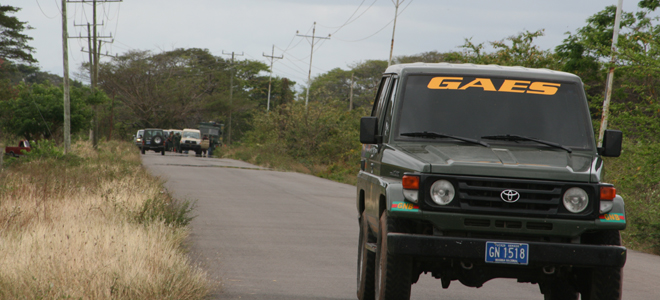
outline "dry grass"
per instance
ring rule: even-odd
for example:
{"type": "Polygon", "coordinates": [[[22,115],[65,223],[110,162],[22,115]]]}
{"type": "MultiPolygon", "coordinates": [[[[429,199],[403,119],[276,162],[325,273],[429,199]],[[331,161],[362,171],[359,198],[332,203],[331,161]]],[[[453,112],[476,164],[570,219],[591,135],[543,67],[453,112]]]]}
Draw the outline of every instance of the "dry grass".
{"type": "Polygon", "coordinates": [[[211,285],[204,271],[191,265],[189,258],[180,247],[188,233],[185,220],[172,220],[152,212],[152,218],[144,218],[145,203],[165,203],[175,210],[188,209],[170,198],[160,182],[149,176],[141,166],[138,153],[130,144],[114,143],[103,144],[97,153],[86,144],[80,143],[75,146],[74,154],[56,160],[47,158],[15,163],[0,174],[0,299],[202,299],[209,293],[211,285]]]}

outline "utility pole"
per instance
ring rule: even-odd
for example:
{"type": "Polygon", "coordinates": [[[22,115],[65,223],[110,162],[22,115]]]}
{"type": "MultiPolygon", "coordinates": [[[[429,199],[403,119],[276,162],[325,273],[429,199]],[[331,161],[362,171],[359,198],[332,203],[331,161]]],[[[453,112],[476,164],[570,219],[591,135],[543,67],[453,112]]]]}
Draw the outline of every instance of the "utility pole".
{"type": "Polygon", "coordinates": [[[314,50],[314,40],[315,38],[322,39],[330,39],[331,35],[329,34],[328,33],[328,37],[316,37],[315,34],[315,30],[316,22],[314,22],[313,31],[313,32],[312,36],[304,35],[300,35],[298,30],[296,33],[297,36],[303,37],[312,38],[311,45],[310,63],[309,67],[308,80],[308,86],[306,94],[306,100],[305,105],[307,108],[309,96],[309,91],[311,87],[311,75],[312,61],[314,50]]]}
{"type": "MultiPolygon", "coordinates": [[[[121,2],[124,0],[69,0],[68,3],[92,3],[93,17],[91,28],[91,35],[90,32],[90,25],[87,23],[88,31],[88,36],[87,36],[90,55],[90,77],[92,93],[96,93],[96,88],[98,81],[98,73],[101,45],[101,40],[98,38],[112,38],[112,36],[106,37],[101,37],[97,35],[97,15],[96,6],[97,2],[121,2]]],[[[90,139],[92,141],[94,149],[97,149],[98,145],[98,105],[94,105],[93,112],[93,117],[91,122],[90,139]]],[[[76,38],[83,38],[82,35],[76,38]]]]}
{"type": "Polygon", "coordinates": [[[274,56],[274,44],[272,47],[272,52],[270,56],[269,56],[264,53],[263,54],[264,57],[266,57],[270,58],[271,63],[270,64],[270,74],[268,91],[267,110],[268,113],[270,106],[271,89],[272,81],[272,77],[273,65],[274,59],[283,59],[283,55],[282,55],[278,57],[274,56]]]}
{"type": "Polygon", "coordinates": [[[230,96],[229,101],[230,99],[229,112],[228,126],[227,135],[227,144],[231,146],[231,141],[232,121],[233,99],[233,90],[234,64],[235,56],[243,56],[244,54],[242,51],[241,54],[236,54],[232,51],[231,53],[225,53],[223,50],[222,54],[227,55],[231,55],[231,64],[230,71],[231,69],[230,80],[230,96]]]}
{"type": "Polygon", "coordinates": [[[353,107],[353,97],[354,79],[354,74],[352,71],[351,76],[350,94],[349,99],[349,111],[351,111],[353,107]]]}
{"type": "Polygon", "coordinates": [[[64,71],[63,86],[64,94],[63,98],[64,104],[64,154],[69,153],[71,149],[70,130],[70,97],[68,55],[68,34],[67,23],[66,0],[62,0],[62,29],[63,51],[63,67],[64,71]]]}
{"type": "Polygon", "coordinates": [[[401,3],[402,5],[403,1],[397,0],[396,4],[395,2],[394,4],[394,0],[392,0],[392,1],[395,6],[395,15],[393,27],[393,32],[392,36],[390,53],[388,63],[388,68],[391,64],[393,51],[394,39],[396,24],[396,22],[398,14],[398,9],[401,3]]]}
{"type": "Polygon", "coordinates": [[[603,108],[602,117],[598,140],[598,147],[601,147],[604,134],[604,132],[607,128],[608,123],[609,111],[610,102],[612,89],[614,73],[614,66],[616,59],[617,45],[620,24],[621,16],[622,4],[623,0],[618,0],[617,10],[616,11],[615,22],[613,32],[613,36],[611,50],[611,65],[607,76],[606,93],[605,99],[603,104],[603,108]]]}

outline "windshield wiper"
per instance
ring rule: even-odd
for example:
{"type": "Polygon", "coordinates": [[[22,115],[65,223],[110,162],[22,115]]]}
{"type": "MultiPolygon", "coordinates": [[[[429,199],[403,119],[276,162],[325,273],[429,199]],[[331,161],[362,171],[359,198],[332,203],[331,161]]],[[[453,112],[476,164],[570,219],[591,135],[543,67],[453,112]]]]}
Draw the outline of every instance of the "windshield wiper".
{"type": "Polygon", "coordinates": [[[507,134],[505,135],[482,136],[481,138],[486,139],[497,140],[520,141],[530,141],[542,144],[556,148],[562,149],[568,152],[568,153],[572,153],[572,149],[564,146],[557,143],[546,141],[534,138],[524,136],[516,135],[511,135],[507,134]]]}
{"type": "Polygon", "coordinates": [[[466,142],[481,145],[485,147],[490,147],[490,145],[484,142],[477,140],[463,137],[444,134],[440,133],[430,132],[425,131],[423,132],[414,132],[402,133],[399,135],[412,137],[435,138],[449,138],[466,142]]]}

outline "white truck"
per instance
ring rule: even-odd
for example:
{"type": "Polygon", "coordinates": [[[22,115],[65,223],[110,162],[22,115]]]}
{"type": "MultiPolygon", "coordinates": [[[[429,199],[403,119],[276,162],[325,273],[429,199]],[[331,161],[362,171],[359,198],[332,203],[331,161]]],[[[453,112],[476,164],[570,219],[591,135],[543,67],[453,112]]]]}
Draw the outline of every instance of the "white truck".
{"type": "Polygon", "coordinates": [[[184,128],[182,133],[182,137],[180,142],[180,146],[182,151],[187,151],[191,150],[196,152],[196,156],[201,156],[202,150],[201,145],[202,139],[200,130],[196,129],[184,128]]]}

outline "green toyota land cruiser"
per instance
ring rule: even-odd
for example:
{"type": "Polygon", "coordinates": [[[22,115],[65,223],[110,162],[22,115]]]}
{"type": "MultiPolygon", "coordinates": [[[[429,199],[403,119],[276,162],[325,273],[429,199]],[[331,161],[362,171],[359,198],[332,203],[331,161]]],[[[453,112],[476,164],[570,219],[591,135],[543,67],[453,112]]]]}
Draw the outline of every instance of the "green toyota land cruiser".
{"type": "Polygon", "coordinates": [[[626,248],[622,247],[619,231],[626,228],[624,202],[611,184],[601,182],[604,167],[602,157],[618,157],[621,152],[622,135],[620,131],[606,130],[601,147],[597,147],[583,85],[579,77],[572,74],[544,69],[460,64],[417,64],[392,65],[385,72],[379,87],[371,115],[360,120],[360,139],[363,146],[361,164],[357,185],[357,207],[359,215],[360,235],[358,252],[357,293],[359,299],[409,299],[412,286],[424,273],[439,279],[441,286],[446,289],[454,279],[467,286],[480,287],[492,278],[514,278],[521,282],[538,284],[546,299],[621,299],[622,269],[626,260],[626,248]]]}

